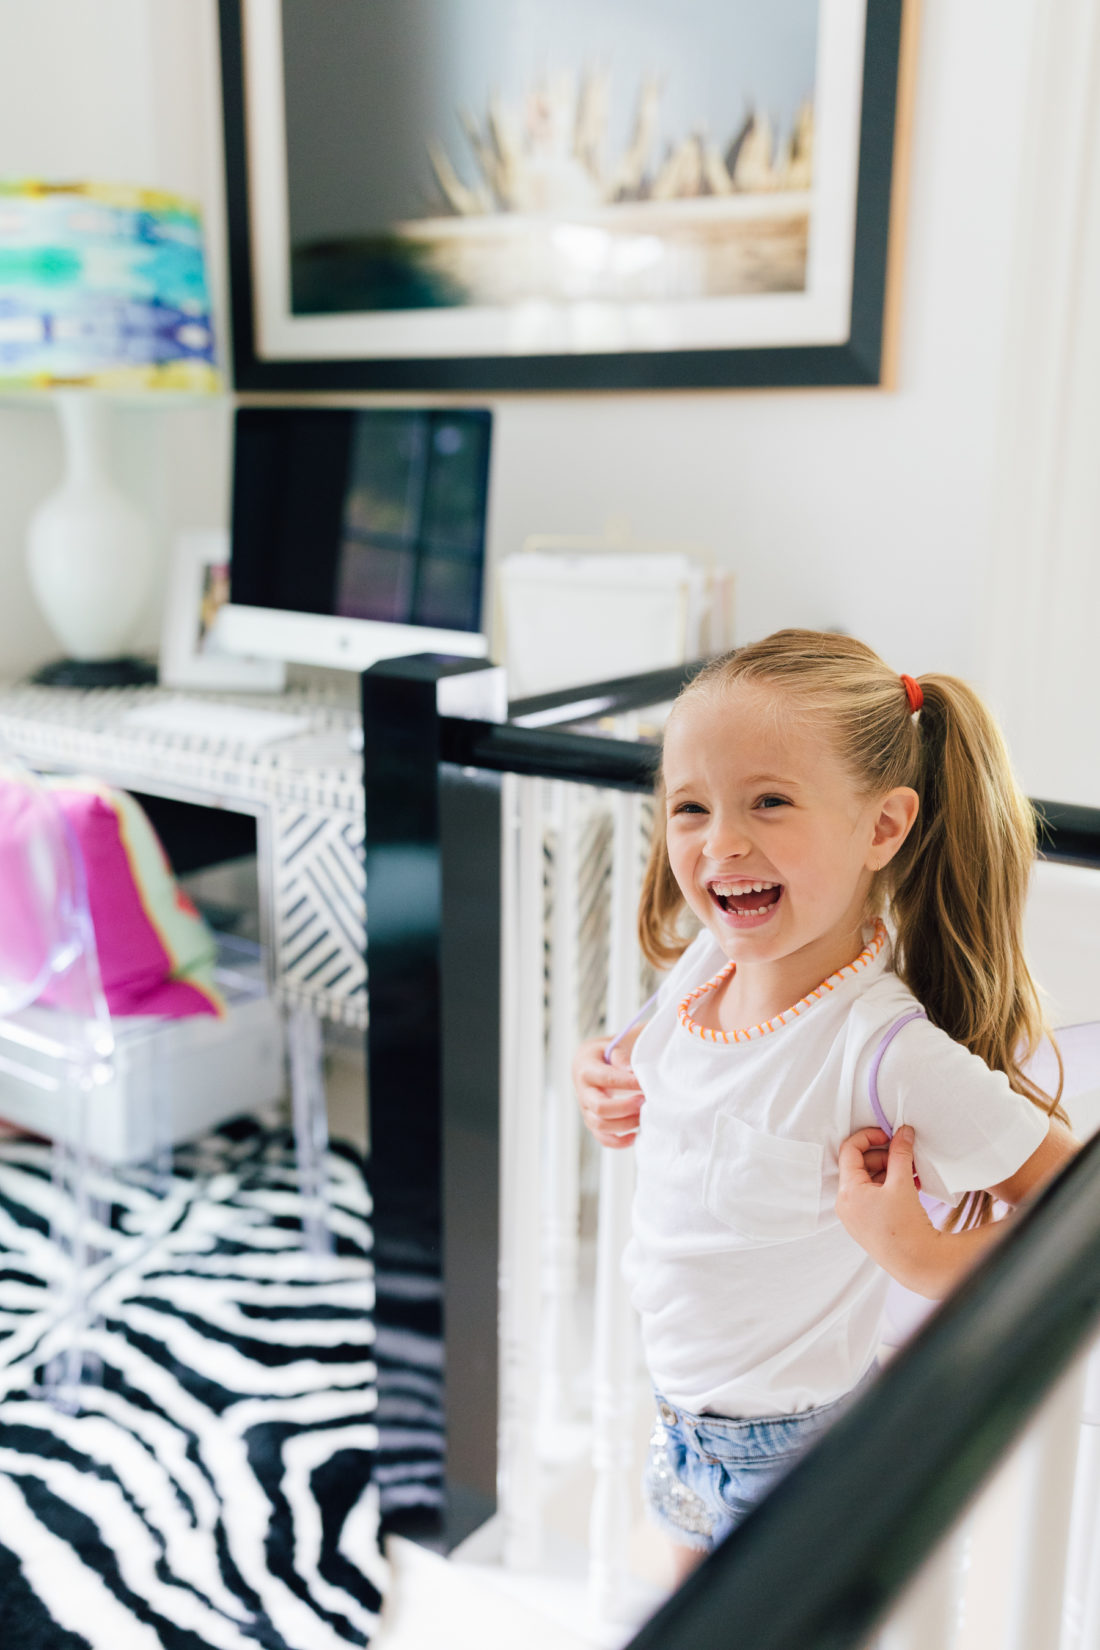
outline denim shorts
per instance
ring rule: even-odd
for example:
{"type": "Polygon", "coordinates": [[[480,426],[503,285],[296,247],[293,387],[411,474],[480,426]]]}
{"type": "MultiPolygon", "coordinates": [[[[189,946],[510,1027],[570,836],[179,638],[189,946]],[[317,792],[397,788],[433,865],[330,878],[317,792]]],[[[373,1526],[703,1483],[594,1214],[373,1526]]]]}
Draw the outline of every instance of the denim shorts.
{"type": "Polygon", "coordinates": [[[659,1528],[677,1544],[709,1552],[736,1527],[798,1458],[867,1387],[878,1370],[874,1369],[850,1392],[824,1406],[791,1415],[746,1419],[691,1414],[676,1408],[656,1394],[657,1413],[644,1472],[643,1489],[648,1512],[659,1528]]]}

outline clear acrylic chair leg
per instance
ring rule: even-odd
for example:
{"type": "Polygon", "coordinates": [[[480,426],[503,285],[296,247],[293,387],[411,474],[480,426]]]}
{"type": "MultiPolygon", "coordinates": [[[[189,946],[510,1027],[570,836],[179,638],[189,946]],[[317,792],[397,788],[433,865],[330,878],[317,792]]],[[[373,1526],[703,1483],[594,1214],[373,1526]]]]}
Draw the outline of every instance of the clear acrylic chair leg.
{"type": "Polygon", "coordinates": [[[64,1118],[51,1153],[53,1198],[50,1238],[64,1265],[62,1292],[57,1315],[60,1345],[43,1370],[43,1385],[49,1401],[70,1412],[78,1410],[81,1385],[101,1382],[102,1364],[93,1344],[100,1321],[95,1302],[96,1276],[108,1252],[110,1208],[97,1183],[96,1168],[89,1146],[88,1133],[96,1076],[90,1071],[72,1070],[63,1091],[64,1118]]]}
{"type": "Polygon", "coordinates": [[[328,1141],[327,1107],[323,1075],[321,1026],[317,1015],[307,1007],[295,1004],[288,1012],[288,1035],[292,1110],[299,1188],[302,1204],[303,1243],[309,1254],[322,1255],[332,1252],[332,1236],[328,1220],[329,1206],[326,1162],[328,1141]]]}

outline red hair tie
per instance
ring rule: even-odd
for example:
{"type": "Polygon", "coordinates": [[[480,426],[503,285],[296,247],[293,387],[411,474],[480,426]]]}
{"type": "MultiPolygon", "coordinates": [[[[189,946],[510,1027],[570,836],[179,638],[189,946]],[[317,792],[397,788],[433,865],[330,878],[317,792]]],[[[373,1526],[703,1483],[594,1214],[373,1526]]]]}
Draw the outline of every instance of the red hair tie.
{"type": "Polygon", "coordinates": [[[922,709],[924,701],[923,692],[918,681],[906,674],[901,674],[900,679],[905,689],[911,713],[915,714],[922,709]]]}

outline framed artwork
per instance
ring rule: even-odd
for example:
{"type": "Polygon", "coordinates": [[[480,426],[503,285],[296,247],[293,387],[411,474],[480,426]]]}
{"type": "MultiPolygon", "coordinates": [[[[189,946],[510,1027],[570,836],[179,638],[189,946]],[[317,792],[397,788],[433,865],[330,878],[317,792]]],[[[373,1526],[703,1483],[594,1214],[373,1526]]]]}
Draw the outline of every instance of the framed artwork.
{"type": "Polygon", "coordinates": [[[875,384],[888,380],[892,312],[891,219],[899,216],[916,0],[558,0],[542,5],[503,0],[371,0],[371,5],[317,6],[314,0],[219,0],[236,387],[241,390],[501,391],[875,384]]]}
{"type": "Polygon", "coordinates": [[[198,529],[180,533],[174,543],[163,621],[158,675],[160,684],[167,687],[280,692],[285,685],[285,667],[280,661],[245,657],[225,651],[217,639],[217,621],[220,610],[229,598],[229,534],[223,529],[198,529]]]}

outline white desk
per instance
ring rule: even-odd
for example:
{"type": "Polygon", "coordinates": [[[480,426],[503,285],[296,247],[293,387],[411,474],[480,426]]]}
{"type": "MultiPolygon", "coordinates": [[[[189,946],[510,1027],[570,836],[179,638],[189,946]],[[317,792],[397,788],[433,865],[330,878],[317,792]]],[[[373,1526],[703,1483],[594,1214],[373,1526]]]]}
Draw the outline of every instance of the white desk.
{"type": "Polygon", "coordinates": [[[0,684],[0,746],[43,770],[86,773],[126,789],[251,815],[256,819],[261,930],[274,990],[288,1006],[307,1008],[320,1017],[362,1029],[367,1021],[365,950],[364,807],[360,758],[348,738],[360,726],[357,714],[320,690],[302,689],[279,695],[189,695],[159,688],[79,690],[0,684]],[[127,723],[128,711],[187,698],[233,707],[262,708],[309,717],[309,730],[274,743],[254,744],[229,736],[186,734],[127,723]]]}

